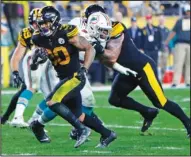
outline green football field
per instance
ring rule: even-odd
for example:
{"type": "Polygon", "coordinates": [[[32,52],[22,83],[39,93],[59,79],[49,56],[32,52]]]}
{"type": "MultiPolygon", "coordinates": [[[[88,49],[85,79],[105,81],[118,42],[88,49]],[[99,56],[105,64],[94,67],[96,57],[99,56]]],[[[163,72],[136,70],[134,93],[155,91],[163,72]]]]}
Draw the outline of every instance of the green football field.
{"type": "MultiPolygon", "coordinates": [[[[65,121],[58,117],[57,117],[46,126],[48,133],[52,140],[50,144],[40,144],[28,129],[13,128],[7,124],[2,126],[2,154],[7,155],[51,155],[49,156],[58,155],[79,155],[84,156],[97,155],[95,156],[104,155],[145,155],[143,156],[151,155],[153,156],[162,155],[181,156],[179,155],[190,156],[190,140],[186,136],[186,131],[181,122],[167,113],[161,110],[147,134],[143,135],[140,134],[140,128],[143,120],[139,114],[133,111],[125,110],[109,106],[108,99],[109,92],[95,92],[96,102],[95,111],[109,128],[113,130],[117,133],[118,137],[108,148],[102,149],[94,148],[99,142],[100,135],[92,131],[90,138],[90,141],[87,142],[79,148],[76,149],[73,147],[76,142],[69,139],[69,133],[72,127],[65,121]]],[[[190,89],[167,89],[165,92],[168,98],[180,104],[183,110],[190,116],[190,89]]],[[[24,115],[26,121],[29,119],[38,103],[42,98],[42,94],[36,94],[31,101],[24,115]]],[[[140,91],[135,91],[130,95],[138,101],[152,107],[152,105],[145,95],[140,91]]],[[[2,112],[4,112],[13,94],[2,95],[2,112]]]]}

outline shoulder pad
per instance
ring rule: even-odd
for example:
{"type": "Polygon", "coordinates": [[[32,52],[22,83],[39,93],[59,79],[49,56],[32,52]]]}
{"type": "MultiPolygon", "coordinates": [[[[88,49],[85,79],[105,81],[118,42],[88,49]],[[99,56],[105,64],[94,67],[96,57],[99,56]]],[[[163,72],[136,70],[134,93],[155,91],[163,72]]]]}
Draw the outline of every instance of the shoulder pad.
{"type": "Polygon", "coordinates": [[[112,22],[112,27],[111,36],[112,38],[118,36],[123,32],[125,28],[124,27],[121,23],[116,21],[117,22],[112,22]]]}
{"type": "Polygon", "coordinates": [[[25,47],[29,46],[30,48],[30,45],[29,45],[32,35],[32,31],[28,26],[27,28],[23,28],[20,32],[18,37],[18,41],[25,47]]]}
{"type": "Polygon", "coordinates": [[[65,24],[61,26],[63,27],[59,28],[64,30],[65,32],[66,30],[66,34],[68,38],[71,38],[77,35],[78,35],[79,31],[77,27],[78,26],[67,24],[65,24]]]}

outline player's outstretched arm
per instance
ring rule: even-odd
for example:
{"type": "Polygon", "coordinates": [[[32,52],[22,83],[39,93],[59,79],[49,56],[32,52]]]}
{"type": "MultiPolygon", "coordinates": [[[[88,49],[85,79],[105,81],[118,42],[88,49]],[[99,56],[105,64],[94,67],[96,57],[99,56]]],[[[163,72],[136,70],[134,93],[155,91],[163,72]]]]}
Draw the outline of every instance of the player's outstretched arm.
{"type": "Polygon", "coordinates": [[[96,46],[94,43],[94,47],[95,49],[97,54],[101,54],[99,56],[100,61],[107,66],[111,68],[113,68],[113,66],[116,62],[121,51],[122,45],[124,39],[124,35],[122,34],[121,36],[115,39],[110,39],[110,40],[107,44],[107,46],[104,50],[103,48],[103,52],[98,52],[102,49],[98,48],[102,45],[100,43],[96,43],[96,46]]]}
{"type": "Polygon", "coordinates": [[[18,71],[19,69],[19,63],[23,57],[25,53],[26,49],[27,48],[22,45],[21,44],[19,41],[18,44],[15,50],[11,59],[11,70],[14,71],[18,71]]]}
{"type": "Polygon", "coordinates": [[[11,69],[13,73],[13,76],[14,86],[18,88],[23,81],[22,80],[20,76],[19,75],[19,71],[18,73],[19,67],[19,63],[23,57],[25,53],[26,49],[27,48],[22,45],[21,44],[19,41],[18,44],[15,50],[11,59],[11,69]]]}
{"type": "Polygon", "coordinates": [[[89,68],[93,61],[95,57],[95,51],[91,44],[83,37],[81,36],[74,36],[73,38],[69,39],[69,42],[75,46],[80,50],[85,51],[84,63],[84,67],[87,69],[89,69],[89,68]]]}

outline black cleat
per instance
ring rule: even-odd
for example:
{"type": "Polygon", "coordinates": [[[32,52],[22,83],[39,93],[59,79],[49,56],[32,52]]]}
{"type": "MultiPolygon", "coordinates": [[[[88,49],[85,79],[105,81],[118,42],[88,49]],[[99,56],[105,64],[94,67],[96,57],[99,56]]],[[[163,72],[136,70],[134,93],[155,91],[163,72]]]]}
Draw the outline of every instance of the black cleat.
{"type": "Polygon", "coordinates": [[[78,134],[77,129],[73,128],[72,129],[69,136],[70,136],[70,139],[75,140],[77,140],[78,136],[78,134]]]}
{"type": "Polygon", "coordinates": [[[30,128],[38,141],[42,143],[50,143],[51,140],[50,139],[46,133],[45,133],[44,129],[44,125],[41,124],[36,120],[32,122],[29,127],[30,127],[30,128]]]}
{"type": "MultiPolygon", "coordinates": [[[[69,136],[70,136],[70,139],[75,140],[77,140],[79,135],[78,130],[74,128],[72,128],[72,129],[69,136]]],[[[88,133],[88,137],[89,137],[91,133],[91,129],[87,127],[86,126],[88,133]]],[[[89,141],[89,139],[86,140],[89,141]]]]}
{"type": "Polygon", "coordinates": [[[144,117],[143,125],[141,129],[141,132],[143,132],[147,131],[152,124],[152,123],[154,119],[155,117],[156,119],[157,114],[158,116],[159,110],[157,109],[151,108],[153,109],[149,109],[148,114],[145,116],[144,117]]]}
{"type": "Polygon", "coordinates": [[[95,147],[98,148],[105,148],[106,147],[113,141],[117,138],[117,136],[115,132],[111,131],[111,133],[108,137],[104,138],[102,136],[100,139],[100,143],[95,147]]]}
{"type": "Polygon", "coordinates": [[[3,125],[7,122],[8,118],[8,117],[3,116],[0,118],[1,120],[1,124],[3,124],[3,125]]]}
{"type": "Polygon", "coordinates": [[[187,137],[190,138],[191,132],[191,124],[189,123],[191,123],[189,119],[189,122],[185,125],[187,132],[187,137]]]}
{"type": "Polygon", "coordinates": [[[76,148],[77,148],[83,144],[85,143],[89,136],[90,135],[87,127],[84,128],[78,132],[81,132],[80,136],[79,134],[77,140],[74,146],[76,148]]]}

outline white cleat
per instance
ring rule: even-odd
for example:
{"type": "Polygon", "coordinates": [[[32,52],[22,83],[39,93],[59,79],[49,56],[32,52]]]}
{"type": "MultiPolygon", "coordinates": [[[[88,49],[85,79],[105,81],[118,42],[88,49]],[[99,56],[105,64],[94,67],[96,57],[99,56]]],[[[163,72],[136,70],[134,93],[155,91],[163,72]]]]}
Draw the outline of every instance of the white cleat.
{"type": "Polygon", "coordinates": [[[23,117],[22,116],[20,117],[14,117],[12,121],[10,123],[11,126],[21,128],[25,128],[29,127],[29,124],[25,122],[24,121],[23,117]]]}

